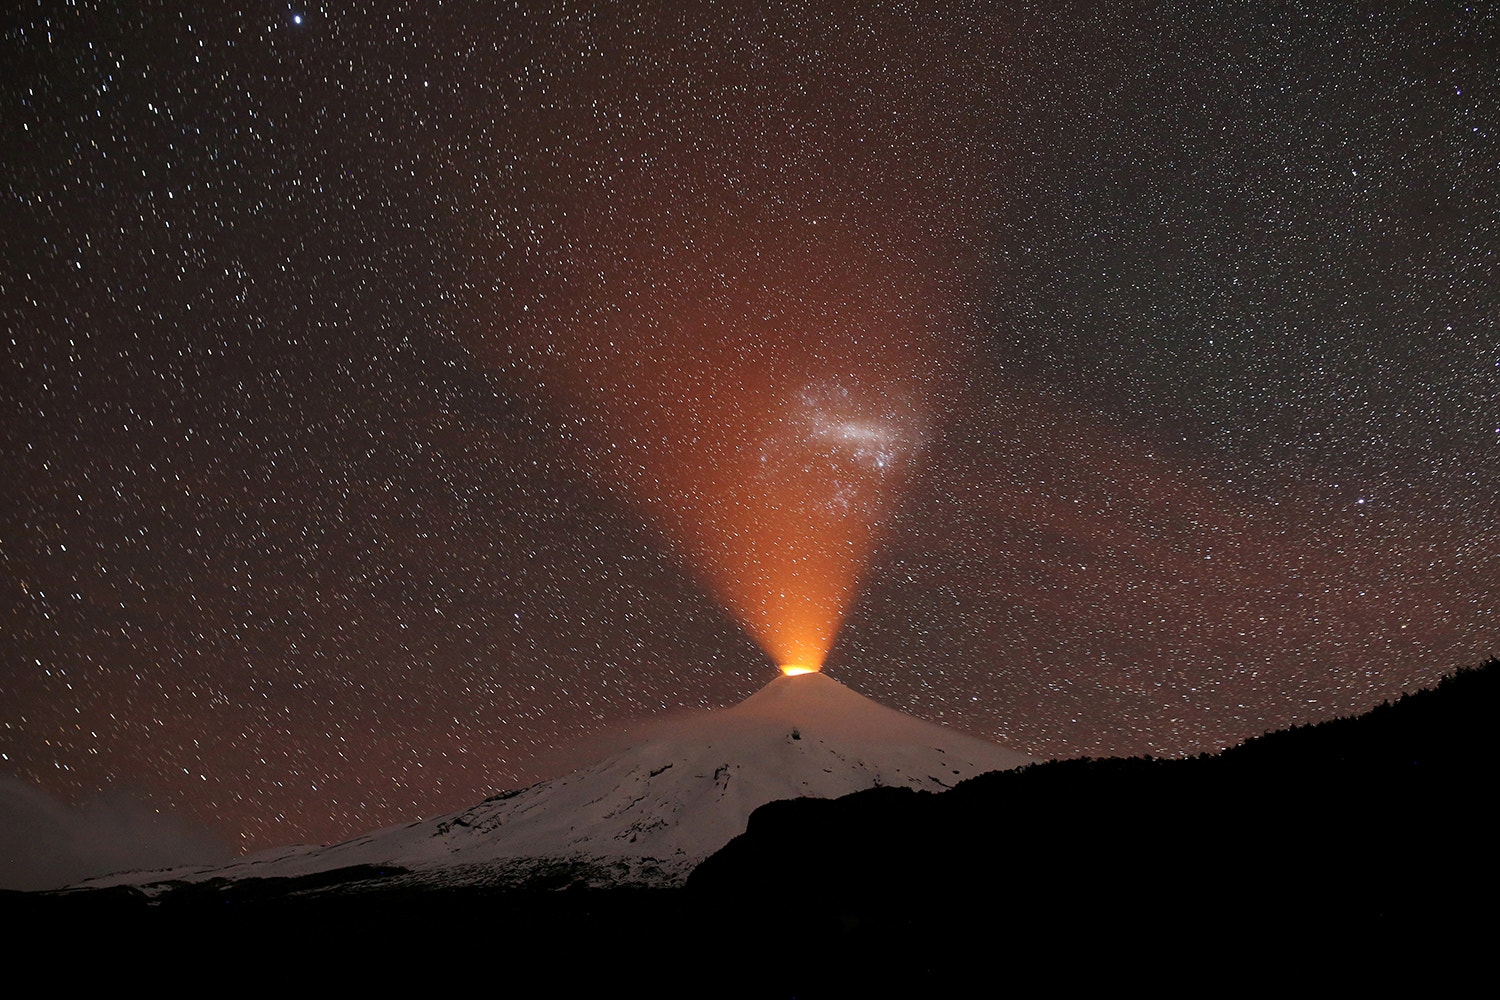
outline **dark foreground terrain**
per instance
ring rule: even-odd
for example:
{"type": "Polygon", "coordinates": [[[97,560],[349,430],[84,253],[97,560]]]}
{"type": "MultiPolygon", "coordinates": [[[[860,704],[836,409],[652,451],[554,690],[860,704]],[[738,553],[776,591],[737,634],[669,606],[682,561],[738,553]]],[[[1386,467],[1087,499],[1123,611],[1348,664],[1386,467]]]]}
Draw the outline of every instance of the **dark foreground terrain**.
{"type": "Polygon", "coordinates": [[[1500,660],[1362,716],[1267,735],[1219,754],[1184,760],[1118,759],[1055,762],[973,779],[940,796],[882,788],[838,799],[773,803],[755,812],[748,831],[696,870],[685,890],[397,889],[398,873],[367,868],[317,878],[186,887],[152,902],[132,890],[3,896],[12,951],[24,965],[30,943],[61,943],[80,959],[71,976],[164,977],[184,986],[205,975],[278,986],[307,982],[436,988],[611,990],[628,995],[878,995],[925,988],[988,994],[1005,985],[1068,991],[1133,984],[1210,996],[1302,985],[1442,985],[1478,976],[1492,983],[1500,883],[1490,808],[1496,794],[1500,660]]]}

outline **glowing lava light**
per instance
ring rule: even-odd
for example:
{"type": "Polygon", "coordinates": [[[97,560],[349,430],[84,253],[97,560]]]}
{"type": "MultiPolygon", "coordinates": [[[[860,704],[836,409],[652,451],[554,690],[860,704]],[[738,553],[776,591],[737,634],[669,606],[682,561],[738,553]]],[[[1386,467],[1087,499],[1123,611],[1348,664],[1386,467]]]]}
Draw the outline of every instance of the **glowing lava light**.
{"type": "Polygon", "coordinates": [[[644,244],[632,225],[601,259],[598,285],[582,278],[550,303],[545,327],[529,351],[545,383],[557,387],[598,466],[649,519],[682,561],[786,675],[817,672],[831,649],[922,439],[929,399],[945,396],[947,361],[928,339],[945,313],[944,296],[883,253],[872,255],[864,236],[796,219],[763,220],[710,213],[679,233],[675,214],[656,219],[655,242],[644,244]],[[681,248],[662,261],[660,246],[681,248]]]}

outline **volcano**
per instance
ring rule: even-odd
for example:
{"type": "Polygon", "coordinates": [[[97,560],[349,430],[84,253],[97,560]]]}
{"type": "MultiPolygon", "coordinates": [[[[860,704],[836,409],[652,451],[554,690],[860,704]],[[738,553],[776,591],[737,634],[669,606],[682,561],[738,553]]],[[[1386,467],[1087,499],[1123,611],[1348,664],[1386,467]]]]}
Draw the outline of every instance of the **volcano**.
{"type": "Polygon", "coordinates": [[[426,884],[526,884],[542,878],[574,884],[679,884],[696,864],[744,830],[751,811],[769,801],[805,797],[830,798],[876,786],[904,786],[937,793],[968,777],[1029,764],[1031,757],[882,706],[820,672],[779,677],[737,706],[654,725],[645,738],[596,764],[567,775],[494,796],[462,812],[388,828],[337,845],[272,849],[221,867],[136,872],[92,880],[85,886],[130,885],[148,889],[215,880],[299,878],[344,870],[396,869],[402,877],[426,884]]]}

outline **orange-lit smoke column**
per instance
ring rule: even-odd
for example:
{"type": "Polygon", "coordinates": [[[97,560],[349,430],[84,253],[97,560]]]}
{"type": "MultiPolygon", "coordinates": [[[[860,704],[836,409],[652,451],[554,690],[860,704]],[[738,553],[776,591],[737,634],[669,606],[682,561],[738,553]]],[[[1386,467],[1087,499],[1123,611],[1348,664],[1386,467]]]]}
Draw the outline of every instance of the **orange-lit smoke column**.
{"type": "Polygon", "coordinates": [[[571,55],[565,72],[498,104],[494,147],[507,153],[500,179],[517,223],[496,234],[478,233],[476,288],[494,288],[493,336],[476,346],[481,356],[537,382],[539,394],[570,408],[567,434],[593,442],[598,461],[776,662],[821,666],[909,467],[928,413],[962,342],[961,290],[990,265],[981,260],[992,165],[966,114],[989,107],[995,81],[974,71],[992,57],[968,28],[878,5],[860,15],[861,31],[851,31],[847,4],[810,5],[794,20],[734,16],[732,5],[645,5],[582,20],[527,43],[571,55]]]}
{"type": "Polygon", "coordinates": [[[677,545],[686,561],[776,663],[821,667],[921,439],[926,401],[941,380],[920,326],[934,309],[916,283],[889,266],[874,269],[869,251],[813,227],[749,227],[742,222],[734,244],[724,243],[692,269],[662,272],[651,280],[651,295],[622,296],[623,305],[588,317],[572,316],[554,346],[555,372],[589,425],[606,440],[602,459],[637,507],[677,545]]]}

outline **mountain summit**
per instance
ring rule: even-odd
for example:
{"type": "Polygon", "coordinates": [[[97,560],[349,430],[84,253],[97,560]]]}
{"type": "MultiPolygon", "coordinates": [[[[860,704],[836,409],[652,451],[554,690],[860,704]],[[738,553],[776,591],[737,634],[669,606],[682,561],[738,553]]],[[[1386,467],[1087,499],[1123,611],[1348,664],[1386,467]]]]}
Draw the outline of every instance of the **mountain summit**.
{"type": "Polygon", "coordinates": [[[298,847],[261,852],[226,867],[113,876],[87,883],[147,885],[186,880],[297,877],[364,865],[398,867],[427,881],[526,880],[528,873],[562,862],[609,872],[602,880],[673,882],[745,829],[750,812],[768,801],[810,796],[829,798],[884,784],[939,792],[968,777],[1030,763],[1031,757],[879,705],[822,673],[779,677],[735,707],[655,724],[640,741],[592,766],[518,790],[501,793],[459,813],[394,827],[329,847],[298,847]]]}

